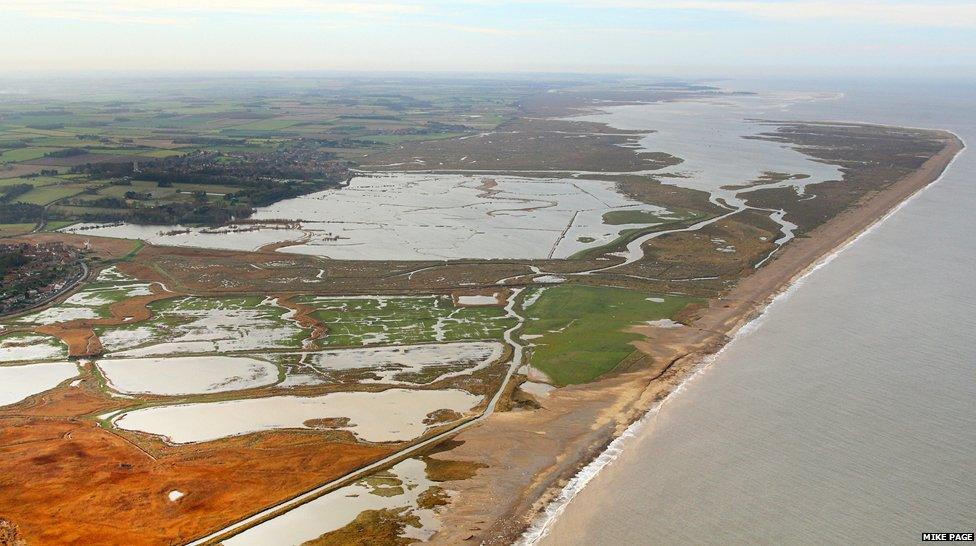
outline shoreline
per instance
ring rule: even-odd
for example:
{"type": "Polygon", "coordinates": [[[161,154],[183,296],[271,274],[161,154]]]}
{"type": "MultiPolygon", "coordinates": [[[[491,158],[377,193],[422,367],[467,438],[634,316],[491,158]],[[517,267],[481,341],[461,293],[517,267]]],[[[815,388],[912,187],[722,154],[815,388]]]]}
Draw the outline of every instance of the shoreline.
{"type": "Polygon", "coordinates": [[[559,504],[565,505],[590,478],[579,476],[592,463],[600,468],[613,460],[614,444],[633,430],[700,371],[746,327],[761,317],[770,304],[875,226],[889,217],[911,198],[938,180],[966,146],[954,132],[939,130],[947,142],[944,148],[919,168],[794,241],[766,265],[741,280],[730,292],[709,302],[689,328],[660,332],[637,346],[652,356],[670,363],[666,368],[618,374],[585,386],[560,389],[544,401],[544,409],[526,414],[499,414],[481,427],[462,432],[455,439],[464,443],[451,454],[490,465],[470,481],[452,484],[460,489],[457,500],[444,512],[442,528],[429,542],[436,544],[450,544],[476,539],[485,544],[509,544],[520,541],[531,527],[541,525],[540,532],[559,515],[559,504]],[[497,449],[501,443],[508,440],[522,449],[497,449]],[[478,454],[479,446],[495,445],[495,451],[478,454]],[[500,507],[498,499],[512,499],[500,507]],[[609,455],[609,459],[599,465],[599,458],[609,455]],[[550,410],[542,419],[538,414],[550,410]],[[512,461],[523,460],[526,466],[512,461]]]}

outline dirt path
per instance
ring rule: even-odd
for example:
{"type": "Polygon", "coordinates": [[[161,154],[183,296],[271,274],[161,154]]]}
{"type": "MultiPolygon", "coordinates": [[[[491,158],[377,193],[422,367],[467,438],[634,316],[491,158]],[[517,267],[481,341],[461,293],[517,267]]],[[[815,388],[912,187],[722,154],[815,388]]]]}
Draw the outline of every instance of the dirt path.
{"type": "Polygon", "coordinates": [[[275,294],[271,296],[276,299],[277,305],[288,309],[295,314],[290,318],[303,328],[307,328],[311,329],[309,336],[302,342],[306,348],[316,340],[325,337],[329,331],[328,327],[311,314],[316,310],[314,307],[297,303],[292,300],[293,295],[275,294]]]}
{"type": "Polygon", "coordinates": [[[33,329],[37,332],[58,337],[68,348],[68,354],[72,357],[92,356],[101,353],[102,347],[93,329],[96,326],[116,326],[135,323],[146,320],[152,315],[148,307],[150,303],[160,300],[175,297],[178,293],[169,291],[161,283],[155,282],[151,286],[152,293],[148,295],[131,297],[110,305],[108,309],[112,317],[95,319],[78,319],[61,323],[39,326],[33,329]]]}

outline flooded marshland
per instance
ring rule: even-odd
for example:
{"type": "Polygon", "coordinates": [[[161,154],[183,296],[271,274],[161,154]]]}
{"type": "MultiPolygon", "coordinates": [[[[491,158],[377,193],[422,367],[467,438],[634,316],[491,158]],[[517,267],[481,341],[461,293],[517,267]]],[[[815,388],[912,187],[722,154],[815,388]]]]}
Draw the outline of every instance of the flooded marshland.
{"type": "Polygon", "coordinates": [[[29,364],[0,366],[0,406],[17,403],[30,396],[52,389],[67,380],[76,377],[79,373],[76,365],[71,362],[50,362],[29,364]]]}
{"type": "Polygon", "coordinates": [[[159,435],[176,444],[208,441],[249,433],[286,428],[310,428],[325,427],[337,430],[348,430],[358,439],[369,442],[391,442],[411,440],[423,434],[433,422],[431,414],[438,410],[448,410],[461,414],[471,410],[482,398],[460,390],[419,390],[389,389],[381,392],[341,392],[311,397],[282,396],[207,403],[158,406],[122,413],[111,418],[112,424],[121,429],[159,435]]]}
{"type": "Polygon", "coordinates": [[[106,379],[110,388],[124,394],[148,394],[166,396],[234,391],[270,385],[278,381],[278,368],[271,363],[242,356],[235,357],[216,355],[205,356],[162,358],[97,359],[97,366],[106,379]]]}
{"type": "Polygon", "coordinates": [[[328,493],[278,517],[262,523],[224,541],[227,546],[261,546],[273,543],[277,544],[298,545],[349,524],[365,511],[390,510],[401,516],[406,523],[404,529],[406,537],[423,540],[433,534],[439,526],[436,511],[437,505],[430,500],[448,494],[426,476],[425,463],[419,459],[411,458],[398,463],[388,470],[328,493]]]}

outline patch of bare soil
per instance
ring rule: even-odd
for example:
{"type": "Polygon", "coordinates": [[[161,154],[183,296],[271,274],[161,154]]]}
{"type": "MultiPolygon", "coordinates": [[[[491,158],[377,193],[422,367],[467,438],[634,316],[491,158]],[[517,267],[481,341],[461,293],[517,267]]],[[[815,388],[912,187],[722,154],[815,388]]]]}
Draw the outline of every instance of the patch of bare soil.
{"type": "Polygon", "coordinates": [[[293,318],[301,327],[311,329],[309,336],[306,340],[306,344],[325,337],[329,331],[328,327],[319,320],[314,317],[315,307],[303,304],[297,303],[292,300],[293,295],[288,295],[276,294],[272,297],[277,297],[278,305],[287,308],[295,313],[293,318]]]}

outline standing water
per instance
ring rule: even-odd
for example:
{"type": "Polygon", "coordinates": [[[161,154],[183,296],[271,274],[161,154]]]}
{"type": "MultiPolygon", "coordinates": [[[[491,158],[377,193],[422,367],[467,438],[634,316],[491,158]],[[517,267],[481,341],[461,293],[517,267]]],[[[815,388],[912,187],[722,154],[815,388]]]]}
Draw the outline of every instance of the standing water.
{"type": "MultiPolygon", "coordinates": [[[[976,208],[976,152],[965,150],[939,182],[928,188],[772,305],[758,323],[735,339],[706,369],[639,426],[634,437],[622,442],[622,453],[581,489],[547,528],[542,544],[751,543],[916,543],[923,532],[974,531],[976,524],[976,353],[976,299],[971,285],[976,265],[973,212],[976,208]]],[[[976,83],[900,81],[860,85],[842,81],[820,91],[845,91],[844,99],[795,105],[782,113],[782,119],[852,120],[951,129],[971,145],[976,142],[976,83]]]]}

